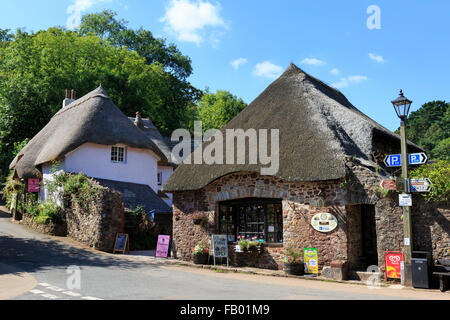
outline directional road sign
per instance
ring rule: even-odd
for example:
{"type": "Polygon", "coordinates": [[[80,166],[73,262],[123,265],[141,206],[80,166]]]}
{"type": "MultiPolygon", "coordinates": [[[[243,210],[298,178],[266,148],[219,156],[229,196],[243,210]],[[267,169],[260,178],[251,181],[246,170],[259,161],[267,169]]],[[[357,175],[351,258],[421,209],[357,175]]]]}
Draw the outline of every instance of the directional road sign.
{"type": "MultiPolygon", "coordinates": [[[[409,165],[417,165],[424,164],[426,163],[428,159],[425,153],[416,153],[412,154],[409,154],[409,165]]],[[[401,155],[399,154],[396,154],[392,155],[388,155],[384,160],[385,165],[388,167],[401,167],[401,155]]]]}
{"type": "Polygon", "coordinates": [[[419,165],[424,164],[426,163],[428,159],[425,153],[415,153],[413,154],[409,154],[409,164],[412,165],[419,165]]]}
{"type": "Polygon", "coordinates": [[[431,181],[427,178],[423,178],[425,179],[410,179],[410,187],[411,192],[429,192],[431,189],[431,185],[432,185],[431,181]]]}
{"type": "Polygon", "coordinates": [[[382,188],[386,190],[397,190],[396,181],[395,179],[383,179],[380,184],[381,188],[382,188]]]}

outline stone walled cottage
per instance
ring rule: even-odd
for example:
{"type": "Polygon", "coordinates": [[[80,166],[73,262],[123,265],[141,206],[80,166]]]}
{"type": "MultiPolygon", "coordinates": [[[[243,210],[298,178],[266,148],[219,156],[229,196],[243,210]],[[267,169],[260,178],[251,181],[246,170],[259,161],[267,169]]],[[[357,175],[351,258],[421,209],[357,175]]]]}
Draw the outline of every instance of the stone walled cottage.
{"type": "MultiPolygon", "coordinates": [[[[261,165],[239,164],[181,164],[163,187],[163,191],[173,193],[173,237],[178,256],[185,260],[191,260],[192,249],[200,240],[210,240],[211,234],[227,234],[230,242],[230,255],[233,264],[275,269],[282,268],[285,251],[289,248],[302,249],[306,247],[314,247],[318,249],[320,269],[335,265],[351,270],[365,270],[370,265],[377,265],[383,269],[383,255],[386,250],[402,250],[403,231],[400,208],[395,197],[383,197],[378,191],[381,179],[389,177],[390,173],[375,155],[400,151],[400,140],[398,136],[366,116],[351,104],[342,93],[309,75],[292,64],[289,68],[223,129],[279,129],[279,171],[271,176],[264,176],[260,174],[261,165]],[[237,236],[250,237],[255,236],[264,240],[264,252],[253,256],[233,252],[237,236]],[[319,213],[330,213],[337,219],[337,227],[329,232],[320,232],[319,222],[312,219],[319,213]],[[201,213],[209,218],[209,227],[194,224],[193,215],[201,213]]],[[[414,207],[413,216],[417,218],[413,228],[415,237],[413,248],[432,251],[435,258],[449,257],[450,243],[450,209],[430,206],[415,198],[422,205],[414,207]]],[[[419,147],[410,142],[408,151],[420,151],[419,147]]]]}

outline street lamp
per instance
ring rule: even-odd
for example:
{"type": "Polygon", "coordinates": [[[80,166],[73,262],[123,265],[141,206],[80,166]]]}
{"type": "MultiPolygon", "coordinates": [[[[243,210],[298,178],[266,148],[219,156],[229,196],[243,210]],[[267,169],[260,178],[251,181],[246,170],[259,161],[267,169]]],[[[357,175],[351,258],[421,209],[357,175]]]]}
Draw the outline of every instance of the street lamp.
{"type": "MultiPolygon", "coordinates": [[[[402,173],[401,177],[404,179],[405,193],[409,193],[408,170],[408,160],[406,133],[406,120],[408,116],[412,102],[405,97],[401,89],[400,91],[399,97],[392,102],[392,103],[397,114],[401,121],[400,127],[401,145],[402,173]]],[[[402,277],[402,285],[407,285],[411,286],[412,280],[411,274],[412,270],[411,265],[412,239],[411,210],[411,206],[403,206],[403,220],[404,242],[404,277],[402,277]]]]}

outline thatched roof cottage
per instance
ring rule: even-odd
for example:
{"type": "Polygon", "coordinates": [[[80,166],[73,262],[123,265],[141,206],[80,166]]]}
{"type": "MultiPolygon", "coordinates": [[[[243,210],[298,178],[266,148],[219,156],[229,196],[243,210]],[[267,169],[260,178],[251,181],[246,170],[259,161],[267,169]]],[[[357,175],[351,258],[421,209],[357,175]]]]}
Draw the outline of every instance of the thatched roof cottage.
{"type": "Polygon", "coordinates": [[[93,178],[97,178],[100,183],[122,193],[125,204],[131,209],[140,204],[148,211],[154,210],[165,213],[171,213],[171,203],[169,198],[163,200],[158,194],[162,181],[158,183],[159,173],[167,169],[166,179],[174,170],[169,164],[166,151],[163,146],[153,141],[145,133],[145,127],[139,127],[142,121],[140,114],[134,119],[135,123],[125,116],[113,102],[101,86],[77,100],[71,99],[66,95],[62,108],[52,117],[50,121],[19,153],[12,162],[9,167],[15,171],[15,176],[25,181],[29,178],[40,178],[43,182],[43,186],[40,190],[40,199],[44,201],[49,197],[44,181],[51,179],[54,173],[52,167],[54,162],[58,162],[58,170],[74,173],[82,173],[93,178]]]}
{"type": "MultiPolygon", "coordinates": [[[[384,250],[401,250],[403,237],[400,211],[394,200],[382,196],[378,191],[381,179],[388,177],[391,173],[382,163],[381,154],[400,152],[400,141],[399,136],[380,125],[354,107],[342,93],[291,64],[288,69],[265,90],[245,109],[220,131],[224,137],[227,129],[279,129],[279,169],[274,175],[261,175],[261,168],[266,165],[248,163],[242,164],[181,164],[163,186],[163,191],[173,193],[173,236],[178,255],[187,260],[191,259],[191,250],[200,241],[210,239],[211,234],[227,234],[230,242],[230,255],[233,264],[277,269],[282,268],[285,251],[289,248],[301,250],[305,248],[317,248],[320,269],[326,272],[333,264],[360,271],[373,264],[382,267],[384,250]],[[264,253],[254,256],[233,250],[239,237],[264,241],[264,253]],[[209,218],[209,227],[194,224],[193,216],[204,215],[209,218]]],[[[409,151],[420,151],[419,147],[409,142],[409,151]]],[[[436,236],[432,234],[427,246],[431,246],[436,236]]],[[[246,159],[250,158],[251,149],[245,149],[246,159]]],[[[433,252],[439,257],[446,250],[433,252]]],[[[209,145],[210,141],[203,144],[203,150],[209,145]]]]}

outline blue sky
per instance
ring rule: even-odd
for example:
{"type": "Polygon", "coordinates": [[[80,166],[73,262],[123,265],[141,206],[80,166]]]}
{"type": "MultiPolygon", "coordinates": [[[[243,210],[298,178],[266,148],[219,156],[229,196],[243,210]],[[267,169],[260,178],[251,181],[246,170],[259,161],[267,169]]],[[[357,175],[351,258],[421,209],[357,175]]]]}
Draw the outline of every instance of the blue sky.
{"type": "Polygon", "coordinates": [[[35,31],[57,25],[73,28],[77,23],[80,14],[100,11],[106,8],[117,11],[120,18],[127,20],[132,28],[143,27],[152,31],[155,36],[166,38],[192,59],[194,73],[189,80],[200,89],[209,87],[212,92],[219,89],[228,90],[249,103],[254,99],[292,62],[312,75],[337,88],[360,110],[389,129],[395,130],[399,125],[390,101],[396,98],[400,89],[414,102],[412,110],[416,110],[424,103],[431,100],[450,100],[450,26],[448,22],[450,11],[450,0],[417,1],[387,0],[308,1],[304,0],[281,1],[253,0],[163,0],[1,0],[0,28],[14,29],[21,27],[29,31],[35,31]]]}

